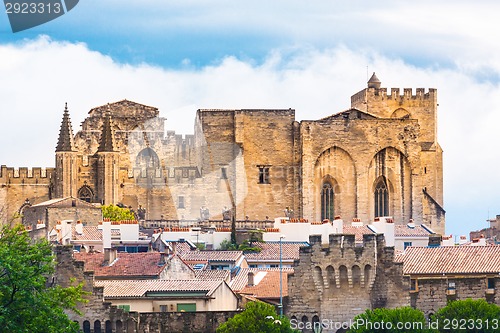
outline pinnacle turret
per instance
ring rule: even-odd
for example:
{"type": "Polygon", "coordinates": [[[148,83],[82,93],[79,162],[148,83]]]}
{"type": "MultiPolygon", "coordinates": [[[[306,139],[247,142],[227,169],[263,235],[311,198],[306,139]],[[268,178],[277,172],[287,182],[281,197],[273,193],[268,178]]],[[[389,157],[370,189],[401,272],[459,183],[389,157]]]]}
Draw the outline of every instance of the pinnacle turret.
{"type": "Polygon", "coordinates": [[[114,135],[114,131],[112,125],[111,117],[109,113],[105,116],[102,131],[101,138],[97,152],[117,152],[114,135]]]}
{"type": "Polygon", "coordinates": [[[71,122],[67,105],[66,102],[62,121],[57,145],[56,152],[71,152],[76,151],[73,134],[71,122]]]}
{"type": "Polygon", "coordinates": [[[381,82],[376,75],[374,71],[373,74],[367,83],[368,83],[368,88],[372,88],[379,89],[381,85],[381,82]]]}

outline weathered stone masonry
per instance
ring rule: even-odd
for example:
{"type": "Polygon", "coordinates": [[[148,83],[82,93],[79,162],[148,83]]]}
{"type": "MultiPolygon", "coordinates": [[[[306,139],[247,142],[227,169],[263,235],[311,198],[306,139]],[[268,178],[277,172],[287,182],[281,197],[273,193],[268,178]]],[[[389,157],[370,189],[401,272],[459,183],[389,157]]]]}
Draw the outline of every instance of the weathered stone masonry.
{"type": "Polygon", "coordinates": [[[364,235],[363,247],[356,247],[354,235],[329,235],[329,244],[321,244],[321,236],[310,236],[310,247],[301,248],[299,261],[295,267],[294,274],[289,277],[289,301],[285,308],[288,316],[299,321],[310,322],[326,319],[338,322],[347,322],[367,309],[386,307],[390,308],[409,305],[410,301],[409,292],[409,278],[402,275],[402,264],[394,262],[394,248],[385,246],[385,241],[383,235],[364,235]]]}

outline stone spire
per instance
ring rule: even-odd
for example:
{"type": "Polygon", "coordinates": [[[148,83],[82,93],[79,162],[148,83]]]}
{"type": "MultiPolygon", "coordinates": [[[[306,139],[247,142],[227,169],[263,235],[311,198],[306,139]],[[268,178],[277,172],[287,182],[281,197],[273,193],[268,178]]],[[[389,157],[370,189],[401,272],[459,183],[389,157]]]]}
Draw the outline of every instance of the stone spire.
{"type": "Polygon", "coordinates": [[[376,75],[374,71],[373,74],[369,80],[368,83],[368,88],[372,88],[379,89],[381,85],[381,82],[376,75]]]}
{"type": "Polygon", "coordinates": [[[71,152],[76,151],[76,147],[75,147],[73,134],[71,122],[66,102],[62,121],[57,145],[56,152],[71,152]]]}
{"type": "Polygon", "coordinates": [[[114,131],[112,125],[111,117],[109,112],[108,112],[104,119],[102,130],[101,138],[99,146],[97,152],[117,152],[114,135],[114,131]]]}

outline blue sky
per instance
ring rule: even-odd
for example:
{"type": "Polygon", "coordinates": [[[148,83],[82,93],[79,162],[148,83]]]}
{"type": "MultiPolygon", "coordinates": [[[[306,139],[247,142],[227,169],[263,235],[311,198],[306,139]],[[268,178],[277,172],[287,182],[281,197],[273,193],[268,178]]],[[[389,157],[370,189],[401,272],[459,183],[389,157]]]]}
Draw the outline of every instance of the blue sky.
{"type": "Polygon", "coordinates": [[[439,141],[445,151],[445,208],[447,212],[447,232],[456,235],[486,226],[486,218],[500,213],[499,193],[500,181],[496,167],[500,162],[498,153],[500,112],[500,32],[497,15],[500,11],[500,4],[493,1],[416,2],[388,1],[240,1],[82,0],[73,10],[52,22],[16,34],[12,33],[5,13],[0,13],[0,114],[4,127],[0,133],[0,163],[12,166],[51,166],[63,106],[68,101],[75,132],[90,108],[125,98],[158,107],[167,120],[167,127],[181,133],[192,133],[194,115],[197,108],[295,108],[297,119],[317,119],[348,108],[351,95],[365,87],[368,72],[376,71],[384,87],[438,88],[439,110],[439,141]]]}

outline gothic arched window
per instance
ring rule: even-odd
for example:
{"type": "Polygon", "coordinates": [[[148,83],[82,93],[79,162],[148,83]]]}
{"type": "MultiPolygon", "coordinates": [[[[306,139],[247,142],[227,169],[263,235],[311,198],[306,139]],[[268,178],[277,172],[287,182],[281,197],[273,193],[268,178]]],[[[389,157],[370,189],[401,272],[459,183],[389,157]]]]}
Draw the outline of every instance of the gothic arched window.
{"type": "Polygon", "coordinates": [[[387,184],[384,177],[381,177],[377,183],[375,187],[374,196],[375,213],[375,217],[389,216],[389,193],[388,189],[387,184]]]}
{"type": "Polygon", "coordinates": [[[321,196],[321,218],[322,220],[326,219],[333,220],[334,218],[334,191],[332,186],[330,182],[325,182],[322,187],[321,196]]]}
{"type": "Polygon", "coordinates": [[[93,201],[93,192],[91,188],[89,186],[85,185],[86,186],[81,187],[78,192],[78,198],[89,203],[93,201]]]}
{"type": "Polygon", "coordinates": [[[136,165],[137,167],[146,168],[159,168],[160,166],[160,161],[158,156],[154,150],[148,147],[140,151],[136,158],[136,165]]]}

